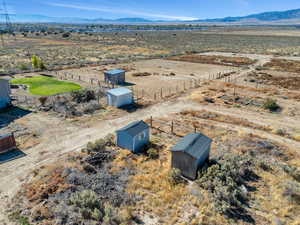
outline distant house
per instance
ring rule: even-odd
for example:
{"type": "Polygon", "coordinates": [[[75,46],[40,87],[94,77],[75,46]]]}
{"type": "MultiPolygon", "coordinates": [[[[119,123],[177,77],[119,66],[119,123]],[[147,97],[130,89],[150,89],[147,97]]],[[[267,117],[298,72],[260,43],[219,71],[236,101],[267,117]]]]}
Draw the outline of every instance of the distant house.
{"type": "Polygon", "coordinates": [[[117,131],[117,146],[122,147],[120,148],[128,149],[135,153],[138,153],[142,151],[144,146],[148,144],[150,139],[150,128],[148,124],[147,124],[143,121],[136,121],[117,131]]]}
{"type": "Polygon", "coordinates": [[[121,84],[125,83],[125,72],[126,72],[125,70],[115,69],[113,70],[111,70],[104,72],[105,81],[106,83],[117,84],[121,84]]]}
{"type": "Polygon", "coordinates": [[[193,180],[197,178],[197,173],[199,168],[203,166],[204,164],[209,158],[210,151],[212,140],[208,137],[200,133],[191,133],[183,138],[171,149],[172,153],[172,167],[179,169],[184,177],[188,178],[193,180]]]}
{"type": "Polygon", "coordinates": [[[16,144],[15,139],[13,134],[0,134],[0,154],[3,153],[7,152],[16,148],[16,144]]]}
{"type": "Polygon", "coordinates": [[[10,95],[11,93],[9,81],[5,79],[0,79],[0,109],[1,109],[5,108],[11,104],[11,100],[10,95]]]}
{"type": "Polygon", "coordinates": [[[127,105],[133,104],[134,100],[133,97],[133,93],[130,89],[124,88],[115,88],[117,89],[112,89],[107,91],[107,103],[109,106],[120,107],[127,105]]]}

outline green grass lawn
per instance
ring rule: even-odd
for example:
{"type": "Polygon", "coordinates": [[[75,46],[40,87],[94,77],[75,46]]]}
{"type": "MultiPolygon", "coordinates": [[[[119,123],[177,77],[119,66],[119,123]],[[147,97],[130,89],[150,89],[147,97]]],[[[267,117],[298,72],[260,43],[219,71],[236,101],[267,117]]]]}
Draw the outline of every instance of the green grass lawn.
{"type": "Polygon", "coordinates": [[[34,95],[47,96],[69,92],[78,90],[82,89],[80,85],[75,83],[63,81],[58,80],[54,78],[43,76],[36,76],[31,78],[27,78],[15,79],[10,82],[13,84],[19,84],[28,85],[30,93],[34,95]]]}

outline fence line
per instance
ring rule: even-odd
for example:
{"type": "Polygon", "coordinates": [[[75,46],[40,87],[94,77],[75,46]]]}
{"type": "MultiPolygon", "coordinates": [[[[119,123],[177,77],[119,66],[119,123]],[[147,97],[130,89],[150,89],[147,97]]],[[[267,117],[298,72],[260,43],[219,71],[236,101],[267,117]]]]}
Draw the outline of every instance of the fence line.
{"type": "MultiPolygon", "coordinates": [[[[155,100],[153,101],[161,100],[168,97],[179,94],[179,93],[183,93],[189,90],[200,87],[202,82],[216,80],[220,80],[226,82],[235,83],[237,78],[234,78],[235,71],[231,70],[227,70],[229,71],[225,71],[213,74],[209,73],[202,78],[195,78],[183,81],[175,87],[162,88],[152,91],[147,92],[143,89],[136,88],[132,87],[128,87],[134,92],[134,97],[138,100],[142,99],[155,100]]],[[[56,77],[62,80],[70,80],[83,82],[87,83],[90,87],[98,87],[104,92],[107,90],[115,88],[122,87],[122,85],[118,85],[104,82],[99,79],[95,78],[91,78],[85,79],[82,76],[78,75],[77,76],[70,72],[62,71],[62,75],[57,71],[55,71],[56,77]]]]}
{"type": "MultiPolygon", "coordinates": [[[[169,122],[162,122],[161,120],[157,120],[158,122],[164,126],[168,127],[167,130],[164,130],[159,127],[154,126],[154,123],[155,121],[151,115],[150,118],[147,120],[145,121],[149,121],[149,125],[151,129],[154,129],[164,133],[173,135],[178,136],[182,136],[178,134],[177,135],[175,128],[174,120],[172,120],[169,122]]],[[[192,126],[194,127],[186,128],[192,132],[196,133],[198,131],[196,126],[192,126]]]]}

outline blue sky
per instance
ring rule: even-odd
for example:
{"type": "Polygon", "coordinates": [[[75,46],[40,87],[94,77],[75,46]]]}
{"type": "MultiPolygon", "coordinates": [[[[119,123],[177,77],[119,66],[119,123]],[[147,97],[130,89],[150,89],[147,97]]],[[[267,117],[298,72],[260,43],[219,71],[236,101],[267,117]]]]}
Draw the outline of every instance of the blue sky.
{"type": "Polygon", "coordinates": [[[180,20],[185,20],[198,18],[202,19],[209,18],[216,18],[230,16],[242,16],[254,13],[269,11],[277,11],[300,8],[300,0],[6,0],[9,11],[18,14],[38,14],[50,16],[67,17],[100,18],[107,18],[112,19],[126,17],[141,17],[149,19],[180,20]]]}

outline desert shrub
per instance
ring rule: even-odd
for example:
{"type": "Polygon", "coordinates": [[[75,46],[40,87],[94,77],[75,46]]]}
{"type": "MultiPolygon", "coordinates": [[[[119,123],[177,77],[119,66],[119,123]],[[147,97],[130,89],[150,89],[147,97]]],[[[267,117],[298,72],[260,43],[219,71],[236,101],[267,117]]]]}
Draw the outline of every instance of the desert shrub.
{"type": "Polygon", "coordinates": [[[23,216],[20,214],[21,213],[17,211],[12,213],[8,216],[11,221],[15,221],[16,222],[20,225],[31,225],[30,221],[29,223],[29,218],[25,216],[23,216]]]}
{"type": "Polygon", "coordinates": [[[275,129],[273,132],[276,134],[281,136],[285,136],[287,134],[286,130],[282,128],[277,128],[279,129],[275,129]]]}
{"type": "Polygon", "coordinates": [[[89,102],[92,100],[96,100],[96,96],[94,91],[85,89],[80,90],[76,91],[75,91],[71,93],[72,99],[74,101],[78,103],[89,102]]]}
{"type": "Polygon", "coordinates": [[[81,213],[82,217],[85,219],[93,219],[98,220],[102,219],[103,215],[101,211],[101,203],[97,198],[97,196],[95,192],[90,190],[83,190],[82,192],[76,193],[75,193],[71,196],[70,203],[71,204],[77,207],[81,213]]]}
{"type": "Polygon", "coordinates": [[[151,148],[147,150],[147,154],[150,159],[155,159],[159,158],[159,151],[157,149],[151,148]]]}
{"type": "Polygon", "coordinates": [[[180,169],[174,168],[172,168],[169,173],[168,176],[168,180],[170,183],[170,184],[174,186],[180,184],[185,183],[185,181],[182,177],[180,169]]]}
{"type": "Polygon", "coordinates": [[[140,72],[132,74],[132,76],[137,77],[150,76],[151,76],[151,73],[147,72],[140,72]]]}
{"type": "Polygon", "coordinates": [[[290,181],[285,184],[284,189],[283,196],[287,198],[290,202],[295,203],[299,205],[300,203],[300,186],[298,182],[292,181],[290,181]]]}
{"type": "Polygon", "coordinates": [[[19,69],[23,71],[25,71],[29,69],[27,65],[25,64],[21,64],[20,66],[19,64],[19,69]]]}
{"type": "Polygon", "coordinates": [[[44,106],[48,98],[47,96],[41,96],[43,97],[39,97],[39,99],[38,99],[42,106],[43,105],[44,106]]]}
{"type": "Polygon", "coordinates": [[[300,182],[300,170],[296,167],[295,166],[283,165],[282,167],[284,171],[292,177],[298,182],[300,182]]]}
{"type": "Polygon", "coordinates": [[[272,169],[273,168],[269,165],[270,164],[262,160],[258,162],[258,166],[265,171],[271,171],[272,169]]]}
{"type": "Polygon", "coordinates": [[[71,35],[71,33],[67,32],[65,33],[63,33],[62,36],[64,38],[69,38],[71,35]]]}
{"type": "Polygon", "coordinates": [[[243,156],[231,154],[227,154],[211,164],[208,168],[200,171],[196,183],[202,188],[209,191],[213,200],[216,210],[220,213],[232,218],[239,218],[242,214],[247,218],[246,209],[248,199],[247,195],[248,191],[246,187],[247,181],[254,180],[258,178],[255,174],[252,169],[253,167],[252,158],[248,156],[243,156]]]}
{"type": "Polygon", "coordinates": [[[94,142],[95,143],[90,142],[87,144],[87,148],[86,149],[88,153],[93,153],[102,152],[106,150],[106,143],[105,139],[100,139],[94,142]]]}
{"type": "Polygon", "coordinates": [[[268,99],[264,102],[263,106],[264,108],[272,112],[277,111],[279,108],[280,110],[280,106],[277,104],[276,100],[272,99],[268,99]]]}

